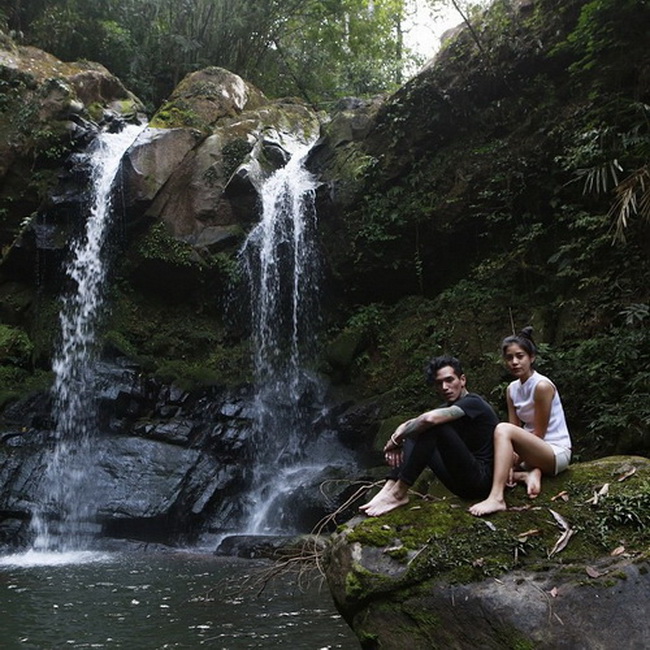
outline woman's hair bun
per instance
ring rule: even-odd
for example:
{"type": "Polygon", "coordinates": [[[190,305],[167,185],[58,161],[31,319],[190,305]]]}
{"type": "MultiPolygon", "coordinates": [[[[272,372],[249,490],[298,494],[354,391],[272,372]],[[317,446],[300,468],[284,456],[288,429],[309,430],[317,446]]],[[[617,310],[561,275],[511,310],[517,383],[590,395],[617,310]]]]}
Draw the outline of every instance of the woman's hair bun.
{"type": "Polygon", "coordinates": [[[537,352],[536,345],[532,337],[533,327],[531,326],[526,326],[517,334],[506,337],[502,342],[501,348],[503,353],[505,354],[506,350],[509,345],[514,344],[521,346],[529,355],[536,356],[537,352]]]}
{"type": "Polygon", "coordinates": [[[529,325],[525,327],[519,332],[519,336],[527,338],[531,340],[532,342],[533,338],[532,334],[533,332],[533,327],[529,325]]]}

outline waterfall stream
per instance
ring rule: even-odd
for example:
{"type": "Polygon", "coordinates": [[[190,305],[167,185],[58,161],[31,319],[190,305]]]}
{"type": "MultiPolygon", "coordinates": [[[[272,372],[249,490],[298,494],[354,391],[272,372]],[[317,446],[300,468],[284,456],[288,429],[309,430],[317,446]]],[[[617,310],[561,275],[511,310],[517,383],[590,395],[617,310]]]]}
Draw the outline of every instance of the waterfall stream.
{"type": "Polygon", "coordinates": [[[310,146],[302,146],[294,151],[288,163],[267,179],[261,189],[261,220],[250,233],[241,251],[241,255],[250,289],[253,353],[256,384],[255,425],[252,489],[249,495],[244,533],[251,534],[293,532],[292,500],[328,462],[341,462],[339,446],[313,435],[315,413],[322,409],[324,387],[309,367],[315,356],[315,342],[320,322],[319,301],[320,266],[316,242],[315,178],[303,167],[310,146]]]}
{"type": "Polygon", "coordinates": [[[97,412],[95,406],[94,373],[96,328],[102,309],[107,268],[106,240],[112,212],[111,191],[123,154],[143,129],[144,125],[128,125],[118,133],[106,132],[98,136],[87,156],[91,173],[92,199],[84,234],[72,245],[72,256],[66,272],[72,283],[72,290],[63,296],[60,313],[61,343],[54,360],[53,413],[56,422],[55,445],[46,467],[42,483],[43,499],[32,520],[32,527],[36,534],[34,545],[35,550],[64,550],[78,549],[88,535],[94,532],[90,522],[93,515],[92,436],[97,427],[97,412]]]}

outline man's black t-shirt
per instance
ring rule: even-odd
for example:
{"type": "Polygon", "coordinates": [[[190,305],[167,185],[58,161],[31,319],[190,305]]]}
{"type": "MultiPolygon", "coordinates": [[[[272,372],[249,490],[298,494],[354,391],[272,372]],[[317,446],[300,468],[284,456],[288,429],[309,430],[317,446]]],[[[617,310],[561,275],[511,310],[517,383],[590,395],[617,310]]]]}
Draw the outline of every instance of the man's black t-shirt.
{"type": "Polygon", "coordinates": [[[468,393],[452,404],[462,409],[465,415],[448,423],[454,428],[469,450],[479,461],[492,464],[493,460],[493,438],[494,430],[499,420],[493,408],[479,395],[472,393],[468,393]]]}

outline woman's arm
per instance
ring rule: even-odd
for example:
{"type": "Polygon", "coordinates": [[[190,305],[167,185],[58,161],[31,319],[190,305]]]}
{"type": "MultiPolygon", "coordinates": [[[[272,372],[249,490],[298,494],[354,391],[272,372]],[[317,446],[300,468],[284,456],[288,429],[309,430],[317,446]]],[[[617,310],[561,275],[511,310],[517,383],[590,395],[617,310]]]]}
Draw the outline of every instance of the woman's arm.
{"type": "Polygon", "coordinates": [[[548,429],[548,424],[550,419],[551,405],[556,389],[550,382],[544,381],[540,381],[535,388],[534,399],[534,426],[533,433],[538,437],[542,439],[544,438],[548,429]]]}
{"type": "MultiPolygon", "coordinates": [[[[521,428],[521,421],[517,416],[513,401],[510,395],[509,386],[506,389],[506,398],[508,414],[508,422],[521,428]]],[[[512,464],[506,484],[510,486],[514,485],[513,477],[512,473],[514,468],[518,466],[520,462],[520,458],[518,454],[513,451],[512,458],[512,464]]]]}
{"type": "Polygon", "coordinates": [[[517,426],[521,426],[521,420],[517,417],[515,409],[510,393],[509,388],[506,388],[506,398],[508,414],[508,422],[517,426]]]}

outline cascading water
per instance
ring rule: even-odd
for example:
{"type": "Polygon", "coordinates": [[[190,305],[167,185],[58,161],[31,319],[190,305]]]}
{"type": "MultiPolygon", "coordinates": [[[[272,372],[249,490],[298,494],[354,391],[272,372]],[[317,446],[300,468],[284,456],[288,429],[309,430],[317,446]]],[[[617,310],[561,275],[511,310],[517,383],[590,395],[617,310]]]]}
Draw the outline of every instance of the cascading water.
{"type": "Polygon", "coordinates": [[[92,469],[93,465],[92,435],[98,428],[94,386],[95,333],[103,302],[107,268],[106,239],[112,211],[111,190],[122,156],[143,129],[144,125],[129,125],[117,133],[103,133],[96,140],[88,156],[92,182],[92,203],[84,234],[72,246],[72,258],[66,272],[73,283],[73,290],[63,297],[60,315],[61,337],[60,348],[54,360],[53,413],[56,422],[55,446],[46,468],[42,485],[43,499],[40,510],[33,515],[32,528],[36,534],[34,550],[78,550],[92,531],[93,499],[92,469]]]}
{"type": "Polygon", "coordinates": [[[266,180],[260,191],[262,210],[261,220],[248,236],[241,253],[250,289],[253,350],[257,392],[256,403],[252,490],[248,497],[247,518],[243,531],[252,534],[287,532],[286,520],[295,494],[331,460],[327,453],[336,453],[331,445],[312,436],[314,414],[322,403],[322,387],[315,375],[306,369],[313,358],[315,338],[319,321],[319,260],[315,242],[316,219],[315,198],[316,180],[303,166],[310,147],[302,146],[293,153],[288,163],[266,180]]]}

